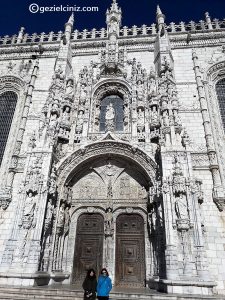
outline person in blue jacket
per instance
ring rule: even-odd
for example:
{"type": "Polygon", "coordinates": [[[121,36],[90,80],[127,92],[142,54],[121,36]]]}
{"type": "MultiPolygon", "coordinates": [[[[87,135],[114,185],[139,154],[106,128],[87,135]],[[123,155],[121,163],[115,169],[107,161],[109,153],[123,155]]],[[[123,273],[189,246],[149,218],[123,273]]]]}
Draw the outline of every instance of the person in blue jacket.
{"type": "Polygon", "coordinates": [[[106,268],[103,268],[100,273],[100,275],[98,279],[97,288],[97,296],[99,300],[108,300],[109,298],[109,294],[112,288],[112,283],[107,270],[106,268]]]}

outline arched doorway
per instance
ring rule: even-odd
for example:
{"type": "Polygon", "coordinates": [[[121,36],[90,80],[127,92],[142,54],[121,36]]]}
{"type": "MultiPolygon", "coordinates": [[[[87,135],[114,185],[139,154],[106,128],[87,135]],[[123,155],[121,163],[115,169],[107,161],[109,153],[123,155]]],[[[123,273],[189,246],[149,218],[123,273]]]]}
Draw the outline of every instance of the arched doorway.
{"type": "Polygon", "coordinates": [[[75,284],[80,283],[84,280],[86,273],[88,269],[93,268],[98,275],[102,266],[103,245],[104,223],[103,217],[99,214],[91,214],[85,213],[78,218],[77,225],[76,243],[75,250],[73,270],[73,283],[75,284]]]}
{"type": "Polygon", "coordinates": [[[144,231],[144,223],[143,219],[140,215],[136,214],[122,214],[118,216],[116,223],[116,285],[124,287],[140,287],[145,285],[145,254],[144,231]]]}
{"type": "MultiPolygon", "coordinates": [[[[147,225],[147,213],[146,206],[148,199],[148,190],[154,185],[156,165],[152,159],[139,149],[135,149],[127,143],[107,138],[99,142],[94,143],[85,147],[84,151],[79,150],[72,155],[69,161],[65,161],[59,168],[59,191],[61,185],[61,198],[65,192],[64,181],[66,186],[70,190],[70,197],[73,210],[70,227],[70,231],[68,239],[67,256],[65,252],[64,269],[71,273],[72,283],[80,281],[85,275],[85,268],[94,266],[92,263],[95,258],[91,255],[91,262],[86,257],[79,262],[80,258],[79,246],[82,236],[89,235],[88,233],[84,234],[84,230],[79,230],[80,214],[81,211],[88,216],[99,214],[102,216],[101,220],[107,220],[107,209],[111,208],[113,214],[110,231],[102,225],[103,245],[101,252],[102,266],[107,268],[114,284],[118,283],[119,279],[122,273],[117,273],[116,260],[116,221],[119,214],[127,214],[128,218],[132,211],[133,214],[141,219],[139,223],[142,229],[136,233],[136,237],[141,241],[136,249],[141,249],[141,270],[136,278],[132,279],[127,277],[119,286],[125,285],[129,286],[144,286],[144,279],[148,279],[151,271],[152,260],[151,244],[147,237],[148,232],[147,225]],[[145,258],[143,260],[144,253],[148,253],[145,258]],[[85,262],[87,262],[86,267],[83,267],[85,262]],[[142,215],[143,219],[138,215],[142,215]]],[[[122,237],[122,233],[118,231],[122,237]]]]}

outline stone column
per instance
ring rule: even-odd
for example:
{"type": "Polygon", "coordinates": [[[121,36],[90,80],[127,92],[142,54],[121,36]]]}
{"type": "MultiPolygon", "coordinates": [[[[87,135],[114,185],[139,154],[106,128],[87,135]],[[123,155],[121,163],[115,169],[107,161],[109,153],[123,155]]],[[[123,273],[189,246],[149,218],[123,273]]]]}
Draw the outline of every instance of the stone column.
{"type": "Polygon", "coordinates": [[[193,51],[192,56],[193,61],[194,65],[194,69],[197,86],[198,93],[202,116],[206,142],[208,156],[209,156],[210,165],[210,169],[212,174],[213,184],[213,199],[216,204],[220,202],[221,201],[225,202],[225,197],[222,185],[219,169],[218,161],[213,138],[211,125],[210,118],[208,110],[207,102],[205,97],[204,86],[202,80],[199,63],[198,61],[198,57],[195,51],[193,51]]]}

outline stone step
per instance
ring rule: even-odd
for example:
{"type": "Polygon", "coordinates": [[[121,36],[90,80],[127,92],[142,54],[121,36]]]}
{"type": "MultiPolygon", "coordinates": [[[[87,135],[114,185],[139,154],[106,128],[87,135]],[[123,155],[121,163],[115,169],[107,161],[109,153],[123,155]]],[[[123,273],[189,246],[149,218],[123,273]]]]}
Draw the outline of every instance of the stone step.
{"type": "MultiPolygon", "coordinates": [[[[0,287],[0,300],[32,300],[36,299],[41,300],[79,300],[83,299],[83,291],[79,289],[59,287],[58,288],[46,287],[23,287],[0,287]]],[[[225,300],[225,296],[207,296],[189,295],[185,295],[165,294],[156,292],[149,289],[143,289],[139,290],[135,289],[120,289],[119,291],[115,289],[110,293],[110,299],[115,300],[136,300],[134,299],[143,300],[199,300],[225,300]]]]}

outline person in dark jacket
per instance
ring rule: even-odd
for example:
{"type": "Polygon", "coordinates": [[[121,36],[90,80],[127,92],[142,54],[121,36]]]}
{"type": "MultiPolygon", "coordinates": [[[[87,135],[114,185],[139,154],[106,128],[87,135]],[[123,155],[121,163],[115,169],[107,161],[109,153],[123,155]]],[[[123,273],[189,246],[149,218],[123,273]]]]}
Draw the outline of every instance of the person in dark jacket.
{"type": "Polygon", "coordinates": [[[109,298],[109,292],[111,291],[112,287],[112,283],[108,273],[107,269],[103,268],[100,273],[100,275],[98,279],[97,290],[97,295],[99,300],[108,300],[109,298]]]}
{"type": "Polygon", "coordinates": [[[89,269],[91,270],[88,270],[86,277],[82,285],[82,286],[84,290],[84,300],[95,300],[96,298],[96,291],[97,283],[96,274],[94,270],[93,269],[89,269]]]}

